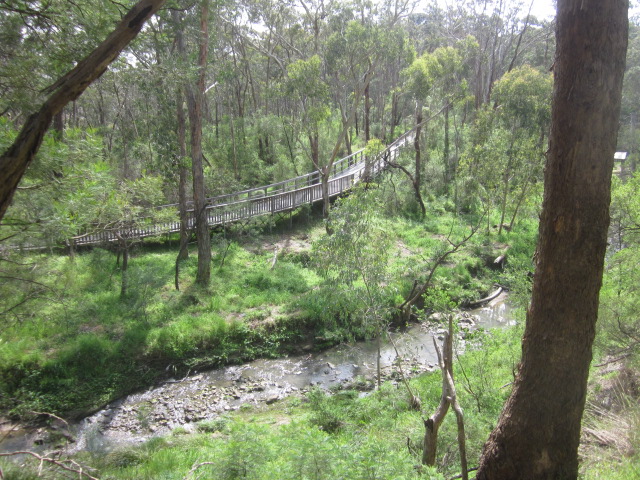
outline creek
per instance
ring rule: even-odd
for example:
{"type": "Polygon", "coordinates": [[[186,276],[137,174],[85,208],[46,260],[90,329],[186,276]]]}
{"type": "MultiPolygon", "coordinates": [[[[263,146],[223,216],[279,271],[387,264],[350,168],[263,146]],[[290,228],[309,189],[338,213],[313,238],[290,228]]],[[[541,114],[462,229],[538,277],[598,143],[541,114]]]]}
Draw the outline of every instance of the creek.
{"type": "MultiPolygon", "coordinates": [[[[372,389],[376,371],[377,343],[370,341],[338,346],[322,352],[276,359],[260,359],[244,364],[196,373],[181,379],[171,379],[149,389],[129,395],[111,403],[98,412],[73,425],[65,425],[58,421],[49,429],[21,430],[8,424],[0,427],[0,452],[23,450],[44,451],[68,443],[66,450],[71,453],[80,451],[107,452],[116,448],[144,442],[155,436],[165,435],[178,427],[195,432],[197,422],[216,419],[229,412],[248,407],[274,403],[290,395],[301,395],[315,387],[329,390],[335,388],[354,388],[366,391],[372,389]]],[[[413,375],[437,369],[437,358],[432,338],[442,339],[443,329],[432,323],[423,323],[392,333],[393,344],[387,340],[381,346],[381,363],[383,380],[400,382],[398,364],[401,360],[404,374],[413,375]]],[[[461,314],[459,320],[460,332],[456,343],[459,351],[464,350],[466,332],[478,328],[494,328],[513,324],[512,313],[504,294],[484,306],[461,314]]]]}

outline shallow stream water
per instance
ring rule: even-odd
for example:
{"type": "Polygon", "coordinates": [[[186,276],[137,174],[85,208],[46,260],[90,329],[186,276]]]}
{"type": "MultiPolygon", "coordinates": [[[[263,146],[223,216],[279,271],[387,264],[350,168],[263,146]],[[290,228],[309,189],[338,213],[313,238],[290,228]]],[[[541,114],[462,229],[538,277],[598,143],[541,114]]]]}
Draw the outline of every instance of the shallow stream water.
{"type": "MultiPolygon", "coordinates": [[[[259,359],[246,364],[197,373],[181,379],[172,379],[144,391],[133,394],[113,402],[100,411],[67,428],[60,425],[59,431],[74,438],[67,449],[72,452],[83,450],[105,452],[120,447],[143,442],[154,436],[167,434],[176,427],[194,429],[197,422],[215,419],[226,413],[248,406],[274,403],[288,396],[303,393],[314,387],[327,389],[344,387],[367,388],[371,386],[376,374],[376,341],[337,346],[324,352],[277,359],[259,359]]],[[[412,375],[435,369],[438,362],[432,338],[441,340],[444,330],[425,324],[420,324],[392,334],[393,343],[388,340],[382,343],[381,352],[382,377],[387,380],[399,381],[397,364],[400,360],[405,374],[412,375]]],[[[461,332],[457,342],[458,349],[465,349],[464,331],[475,328],[495,328],[513,323],[511,310],[504,294],[486,306],[465,313],[460,320],[461,332]]],[[[28,449],[37,450],[51,447],[51,431],[12,431],[3,433],[0,427],[0,452],[28,449]]]]}

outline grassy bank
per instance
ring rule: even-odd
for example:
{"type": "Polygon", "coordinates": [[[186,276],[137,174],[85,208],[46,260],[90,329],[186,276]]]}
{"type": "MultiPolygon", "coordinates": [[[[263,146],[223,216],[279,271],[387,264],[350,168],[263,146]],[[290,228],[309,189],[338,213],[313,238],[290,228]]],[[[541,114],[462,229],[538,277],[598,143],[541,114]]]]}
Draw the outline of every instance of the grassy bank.
{"type": "MultiPolygon", "coordinates": [[[[197,424],[193,434],[180,427],[167,437],[153,439],[140,447],[117,450],[98,455],[82,454],[74,460],[97,469],[92,474],[102,479],[151,479],[215,478],[221,480],[242,478],[263,479],[405,479],[422,478],[440,480],[459,473],[455,418],[451,412],[441,427],[437,469],[420,466],[421,444],[424,433],[423,419],[432,414],[440,398],[441,379],[439,371],[410,380],[412,390],[422,398],[422,412],[410,408],[407,392],[403,386],[386,382],[380,390],[363,396],[356,390],[336,390],[329,394],[316,389],[302,397],[293,396],[269,406],[250,406],[218,419],[197,424]],[[203,464],[190,476],[190,472],[197,464],[203,464]]],[[[504,385],[511,381],[513,364],[517,361],[519,330],[493,331],[481,339],[484,349],[468,352],[459,358],[455,370],[461,404],[465,411],[468,452],[473,465],[509,391],[504,385]]],[[[24,468],[18,472],[5,465],[6,478],[31,479],[35,470],[24,468]]]]}
{"type": "MultiPolygon", "coordinates": [[[[271,405],[247,406],[235,412],[185,428],[179,427],[166,437],[157,437],[137,447],[127,447],[98,454],[82,453],[73,458],[94,476],[103,480],[214,478],[221,480],[244,478],[291,480],[303,478],[324,479],[419,479],[442,480],[456,477],[460,469],[455,416],[450,412],[440,428],[436,468],[421,467],[421,452],[425,418],[433,413],[441,394],[441,377],[438,371],[410,379],[411,390],[422,399],[421,411],[412,410],[404,385],[387,382],[380,389],[364,396],[356,390],[311,391],[306,396],[291,396],[271,405]]],[[[581,457],[580,479],[630,480],[640,478],[637,393],[633,397],[634,378],[631,373],[612,368],[603,371],[596,367],[593,371],[580,451],[581,457]],[[594,408],[608,395],[614,402],[607,410],[594,408]]],[[[459,401],[464,411],[469,467],[476,466],[483,446],[509,393],[515,365],[519,357],[522,327],[491,331],[478,337],[478,348],[459,355],[453,363],[459,401]]],[[[59,478],[60,471],[54,467],[40,472],[36,461],[29,461],[19,466],[0,460],[5,477],[17,480],[59,478]]]]}
{"type": "MultiPolygon", "coordinates": [[[[121,272],[113,252],[97,249],[81,252],[73,259],[59,255],[30,255],[31,268],[48,292],[29,303],[30,309],[1,332],[0,352],[1,399],[3,412],[29,419],[31,412],[54,412],[67,416],[82,415],[113,399],[165,377],[229,363],[323,347],[367,333],[348,292],[323,276],[314,246],[325,234],[323,223],[314,221],[270,234],[238,235],[214,241],[213,283],[206,291],[192,285],[197,260],[192,257],[182,265],[180,292],[173,287],[175,252],[171,245],[142,245],[133,250],[129,269],[130,288],[126,297],[120,297],[121,272]]],[[[330,396],[319,390],[259,408],[249,406],[227,416],[196,425],[195,434],[180,427],[166,438],[157,438],[139,447],[100,455],[80,454],[75,460],[97,469],[92,473],[102,479],[215,478],[317,478],[373,479],[450,478],[459,473],[455,419],[449,415],[440,431],[437,470],[420,467],[423,421],[432,413],[440,398],[441,379],[438,372],[411,379],[412,390],[422,398],[422,412],[411,410],[404,386],[389,383],[364,397],[354,390],[333,391],[330,396]]],[[[415,313],[419,317],[434,307],[459,304],[484,295],[497,282],[510,288],[514,303],[527,298],[536,226],[525,222],[511,232],[480,231],[438,270],[433,287],[415,313]],[[505,269],[492,269],[494,256],[508,249],[505,269]]],[[[640,479],[638,449],[637,373],[618,368],[594,367],[581,450],[581,479],[640,479]]],[[[508,394],[521,347],[519,328],[480,335],[478,348],[458,357],[454,363],[459,399],[465,412],[469,465],[474,466],[508,394]]],[[[380,216],[380,226],[392,236],[388,269],[392,273],[387,302],[393,306],[408,293],[415,279],[424,279],[434,257],[478,221],[473,218],[461,219],[441,210],[439,217],[426,221],[380,216]]],[[[37,466],[16,468],[5,461],[1,467],[6,478],[25,479],[37,478],[37,466]]],[[[595,357],[606,358],[607,350],[600,346],[595,357]]],[[[44,474],[57,479],[56,469],[44,474]]]]}
{"type": "MultiPolygon", "coordinates": [[[[349,289],[337,289],[335,282],[322,276],[312,245],[325,234],[321,220],[313,220],[272,234],[215,236],[211,287],[205,290],[193,285],[197,261],[194,254],[181,265],[181,291],[174,289],[175,248],[170,245],[142,244],[133,249],[129,262],[127,296],[120,296],[121,271],[115,253],[97,248],[80,252],[74,257],[53,254],[24,256],[22,262],[32,264],[31,273],[46,288],[42,294],[26,303],[17,321],[9,322],[0,336],[0,410],[11,415],[28,417],[30,412],[49,412],[71,417],[81,416],[118,397],[166,377],[260,357],[272,357],[310,348],[320,349],[347,339],[366,336],[366,325],[356,315],[349,289]]],[[[454,305],[484,295],[497,282],[508,285],[521,282],[532,252],[535,226],[524,223],[519,231],[499,236],[477,233],[463,250],[438,269],[434,286],[416,315],[436,305],[454,305]],[[510,267],[504,270],[489,269],[494,256],[510,244],[510,267]]],[[[416,279],[424,278],[434,257],[451,239],[462,236],[476,220],[457,218],[441,209],[438,216],[424,222],[405,218],[381,216],[379,220],[392,239],[388,269],[391,273],[384,303],[390,306],[400,303],[416,279]]],[[[18,293],[5,302],[19,302],[18,293]]]]}

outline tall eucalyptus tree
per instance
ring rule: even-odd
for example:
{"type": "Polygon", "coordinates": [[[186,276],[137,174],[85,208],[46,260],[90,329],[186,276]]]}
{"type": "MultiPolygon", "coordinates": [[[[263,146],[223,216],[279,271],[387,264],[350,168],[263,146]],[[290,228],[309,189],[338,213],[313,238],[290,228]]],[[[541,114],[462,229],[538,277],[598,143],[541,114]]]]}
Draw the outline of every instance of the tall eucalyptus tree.
{"type": "Polygon", "coordinates": [[[522,357],[511,394],[495,428],[485,446],[476,478],[480,480],[515,478],[540,479],[575,479],[578,475],[578,448],[594,339],[608,230],[611,178],[618,127],[628,31],[628,0],[558,0],[556,35],[557,45],[554,73],[555,80],[548,157],[545,173],[545,192],[541,216],[536,271],[522,345],[522,357]]]}

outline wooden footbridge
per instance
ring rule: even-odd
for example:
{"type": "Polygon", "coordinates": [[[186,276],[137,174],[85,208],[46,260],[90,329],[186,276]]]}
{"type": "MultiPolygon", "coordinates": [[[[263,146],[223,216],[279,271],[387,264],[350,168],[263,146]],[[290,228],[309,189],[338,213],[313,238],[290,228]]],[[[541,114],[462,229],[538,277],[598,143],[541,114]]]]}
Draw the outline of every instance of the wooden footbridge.
{"type": "MultiPolygon", "coordinates": [[[[304,205],[322,201],[323,197],[320,172],[316,171],[311,173],[280,182],[223,195],[207,199],[206,209],[209,226],[220,226],[262,215],[281,213],[294,210],[304,205]]],[[[394,161],[399,154],[401,148],[412,141],[414,130],[410,130],[399,137],[373,158],[366,158],[362,149],[334,163],[328,184],[329,196],[333,198],[347,191],[367,176],[373,176],[385,169],[390,161],[394,161]]],[[[181,231],[178,219],[178,204],[171,204],[155,207],[161,209],[172,209],[175,213],[176,220],[147,226],[140,228],[127,228],[115,230],[104,230],[76,236],[73,240],[74,245],[93,245],[117,242],[124,238],[135,239],[157,236],[181,231]]],[[[188,213],[188,228],[193,228],[195,221],[194,212],[192,208],[188,213]]]]}

